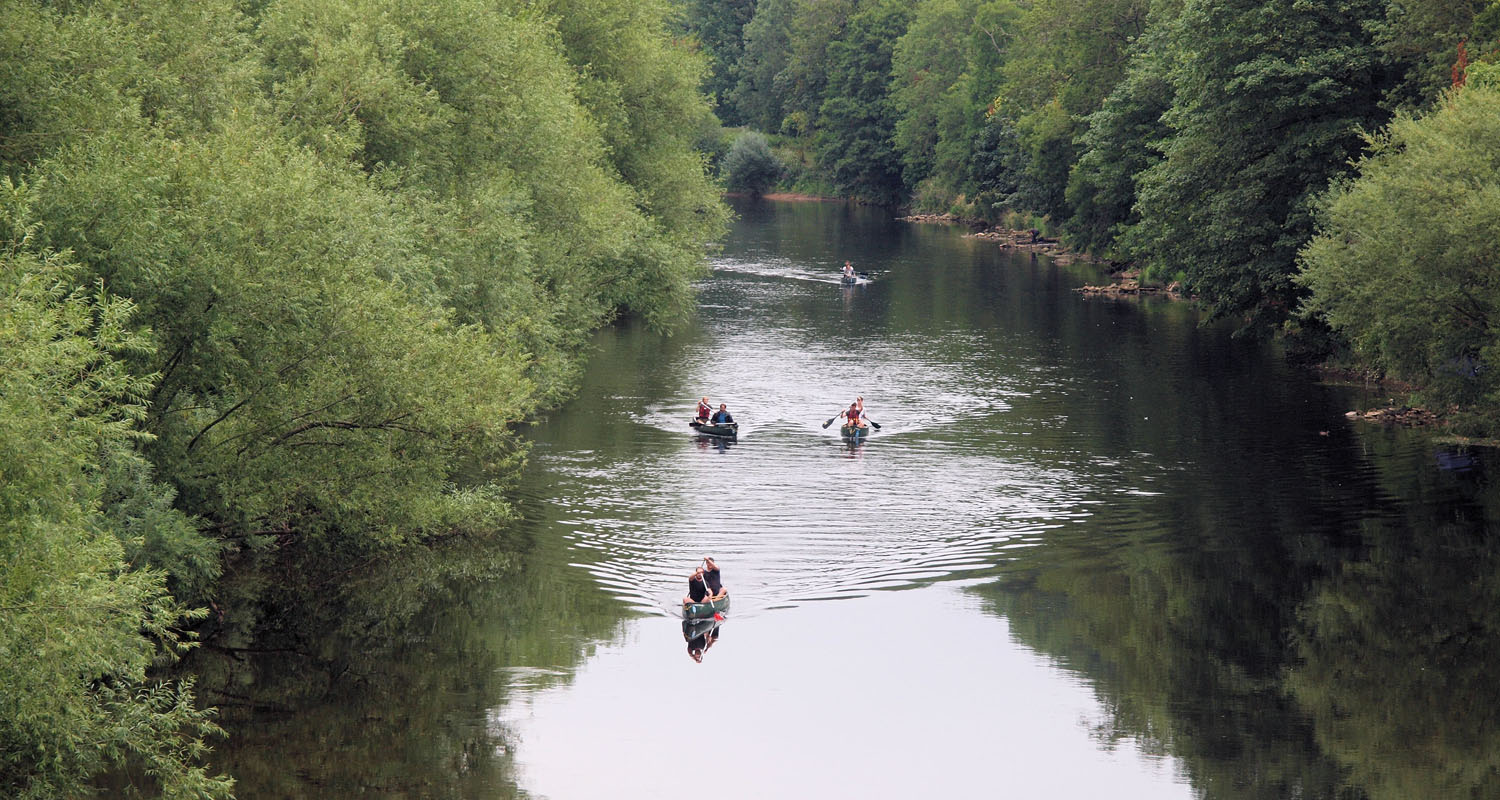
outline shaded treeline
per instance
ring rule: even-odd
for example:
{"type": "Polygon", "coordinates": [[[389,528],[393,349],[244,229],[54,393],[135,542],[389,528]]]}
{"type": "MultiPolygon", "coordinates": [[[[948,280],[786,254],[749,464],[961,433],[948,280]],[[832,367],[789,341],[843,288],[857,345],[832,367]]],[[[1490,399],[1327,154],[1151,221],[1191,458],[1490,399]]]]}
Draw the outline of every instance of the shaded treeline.
{"type": "MultiPolygon", "coordinates": [[[[80,795],[100,770],[129,762],[150,779],[139,790],[176,797],[226,796],[232,785],[199,767],[212,713],[193,707],[190,685],[152,680],[149,670],[189,640],[180,627],[216,600],[223,564],[239,555],[295,550],[321,554],[283,564],[352,564],[412,543],[496,528],[513,514],[503,495],[525,455],[513,426],[569,392],[588,332],[623,313],[666,326],[688,306],[707,243],[726,217],[692,142],[714,121],[698,90],[704,62],[672,34],[666,0],[386,3],[363,0],[44,2],[0,1],[0,408],[0,795],[25,798],[80,795]]],[[[280,580],[315,585],[310,576],[287,573],[280,580]]]]}
{"type": "Polygon", "coordinates": [[[1500,4],[1492,0],[998,0],[765,0],[749,4],[685,0],[690,22],[713,61],[712,89],[723,121],[772,136],[774,156],[739,157],[724,165],[730,186],[765,191],[768,158],[782,168],[782,186],[1049,232],[1081,250],[1142,268],[1148,280],[1180,282],[1214,312],[1258,331],[1289,330],[1300,352],[1319,358],[1353,349],[1363,363],[1432,388],[1436,401],[1479,401],[1500,409],[1499,385],[1470,367],[1496,361],[1489,320],[1500,299],[1483,289],[1500,258],[1500,227],[1488,213],[1500,183],[1492,142],[1469,134],[1500,128],[1491,84],[1500,43],[1500,4]],[[1376,267],[1393,250],[1413,255],[1376,267]],[[1404,291],[1435,280],[1436,292],[1404,291]],[[1431,158],[1408,152],[1421,139],[1431,158]]]}

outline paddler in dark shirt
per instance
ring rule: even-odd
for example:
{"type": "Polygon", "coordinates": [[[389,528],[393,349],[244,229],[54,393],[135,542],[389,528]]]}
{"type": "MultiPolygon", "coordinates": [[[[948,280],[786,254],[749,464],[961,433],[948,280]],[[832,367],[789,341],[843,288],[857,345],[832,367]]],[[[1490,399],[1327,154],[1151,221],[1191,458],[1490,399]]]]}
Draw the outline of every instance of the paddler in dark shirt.
{"type": "Polygon", "coordinates": [[[733,418],[727,411],[726,404],[721,403],[718,410],[713,416],[711,422],[716,425],[730,424],[734,422],[733,418]]]}
{"type": "Polygon", "coordinates": [[[684,603],[696,603],[703,602],[708,598],[719,599],[726,595],[727,591],[723,588],[719,569],[710,558],[704,558],[705,566],[700,566],[691,574],[688,580],[688,594],[684,599],[684,603]]]}
{"type": "Polygon", "coordinates": [[[711,558],[705,556],[704,561],[705,566],[702,570],[703,578],[713,599],[720,599],[728,593],[722,586],[720,570],[711,558]]]}

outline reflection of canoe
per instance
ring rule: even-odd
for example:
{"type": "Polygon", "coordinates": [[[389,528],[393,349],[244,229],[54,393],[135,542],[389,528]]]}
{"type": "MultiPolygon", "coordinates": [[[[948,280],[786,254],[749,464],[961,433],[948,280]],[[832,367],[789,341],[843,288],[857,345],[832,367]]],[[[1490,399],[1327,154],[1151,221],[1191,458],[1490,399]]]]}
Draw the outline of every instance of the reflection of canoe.
{"type": "Polygon", "coordinates": [[[871,428],[867,426],[863,427],[848,425],[843,425],[840,429],[842,437],[854,439],[861,438],[869,435],[871,428]]]}
{"type": "Polygon", "coordinates": [[[728,438],[733,438],[737,437],[737,423],[716,424],[708,423],[701,423],[695,420],[689,424],[695,431],[701,435],[714,436],[728,438]]]}
{"type": "Polygon", "coordinates": [[[727,595],[717,600],[693,603],[688,601],[683,604],[683,617],[688,620],[712,620],[715,614],[726,612],[729,607],[729,596],[727,595]]]}
{"type": "Polygon", "coordinates": [[[689,642],[713,633],[720,626],[720,621],[710,617],[703,619],[683,619],[682,628],[685,641],[689,642]]]}

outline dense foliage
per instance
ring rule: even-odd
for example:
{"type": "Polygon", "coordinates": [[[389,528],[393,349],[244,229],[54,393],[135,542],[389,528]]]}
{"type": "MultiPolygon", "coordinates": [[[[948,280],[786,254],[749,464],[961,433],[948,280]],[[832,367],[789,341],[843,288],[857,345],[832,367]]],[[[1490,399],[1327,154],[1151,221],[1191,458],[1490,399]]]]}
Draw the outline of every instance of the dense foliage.
{"type": "Polygon", "coordinates": [[[99,769],[127,763],[151,777],[143,789],[172,796],[225,795],[228,785],[196,767],[202,738],[215,730],[184,684],[156,685],[147,668],[188,641],[173,630],[214,600],[226,556],[294,547],[346,562],[437,537],[492,530],[511,514],[503,495],[525,452],[512,426],[569,392],[588,333],[623,312],[665,327],[682,313],[725,213],[693,143],[713,118],[700,92],[705,61],[671,26],[677,10],[666,0],[398,3],[353,0],[0,2],[0,170],[6,192],[0,242],[0,493],[0,795],[45,797],[76,794],[99,769]]]}
{"type": "Polygon", "coordinates": [[[1428,387],[1439,401],[1500,407],[1500,377],[1492,367],[1500,362],[1500,292],[1494,277],[1500,258],[1500,87],[1473,82],[1426,117],[1400,116],[1388,130],[1373,139],[1370,154],[1359,164],[1359,179],[1339,186],[1330,196],[1322,232],[1302,251],[1305,270],[1299,279],[1313,291],[1307,305],[1338,329],[1368,362],[1428,387]]]}
{"type": "Polygon", "coordinates": [[[840,193],[878,203],[1002,222],[1012,218],[1056,231],[1077,248],[1135,263],[1162,280],[1180,279],[1216,313],[1267,331],[1296,316],[1306,290],[1295,281],[1298,250],[1313,236],[1318,199],[1364,151],[1364,133],[1382,128],[1395,113],[1428,110],[1468,64],[1494,60],[1500,43],[1500,3],[1493,0],[1352,0],[1315,4],[1278,0],[937,0],[895,4],[880,0],[761,0],[734,47],[714,44],[716,54],[739,52],[737,85],[724,99],[723,115],[780,137],[781,152],[815,150],[823,181],[840,193]]]}
{"type": "Polygon", "coordinates": [[[765,136],[753,131],[747,131],[736,138],[722,161],[721,168],[727,189],[758,195],[762,194],[779,180],[783,167],[774,154],[765,136]]]}

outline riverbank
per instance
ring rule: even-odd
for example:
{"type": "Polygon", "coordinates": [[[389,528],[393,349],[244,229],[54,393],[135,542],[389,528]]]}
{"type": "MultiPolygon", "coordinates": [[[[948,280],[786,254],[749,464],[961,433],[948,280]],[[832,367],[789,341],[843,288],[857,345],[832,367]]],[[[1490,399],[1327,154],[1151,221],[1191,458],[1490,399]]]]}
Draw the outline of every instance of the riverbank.
{"type": "Polygon", "coordinates": [[[806,194],[791,192],[772,192],[758,195],[744,192],[723,192],[722,198],[756,199],[785,202],[805,202],[854,203],[858,201],[843,197],[806,194]]]}
{"type": "Polygon", "coordinates": [[[1080,261],[1096,263],[1102,260],[1091,255],[1074,251],[1059,239],[1042,236],[1038,229],[1013,229],[995,226],[984,220],[963,217],[949,213],[941,214],[915,214],[898,217],[900,221],[922,224],[937,224],[960,225],[971,229],[963,236],[997,244],[1001,249],[1035,253],[1046,255],[1058,264],[1067,264],[1080,261]]]}

